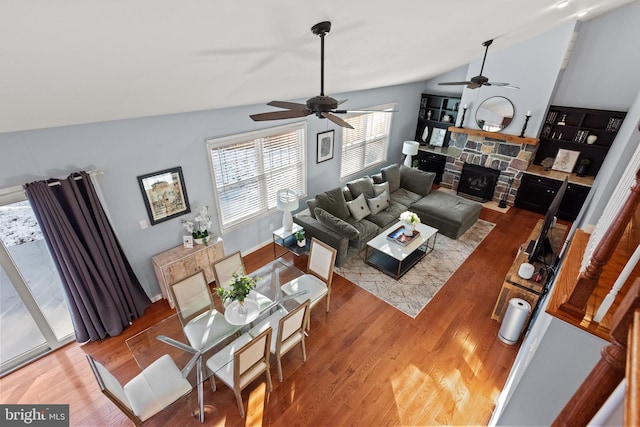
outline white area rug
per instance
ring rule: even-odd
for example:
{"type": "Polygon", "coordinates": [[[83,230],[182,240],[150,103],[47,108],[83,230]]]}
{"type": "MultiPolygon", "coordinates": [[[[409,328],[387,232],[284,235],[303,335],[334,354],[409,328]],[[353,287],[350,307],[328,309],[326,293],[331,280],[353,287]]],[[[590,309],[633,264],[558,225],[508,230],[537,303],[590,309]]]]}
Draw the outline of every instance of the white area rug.
{"type": "Polygon", "coordinates": [[[457,240],[450,239],[442,235],[437,235],[436,248],[397,281],[364,262],[365,251],[350,257],[344,266],[336,269],[337,273],[411,317],[415,318],[437,292],[496,225],[483,220],[479,220],[457,240]]]}

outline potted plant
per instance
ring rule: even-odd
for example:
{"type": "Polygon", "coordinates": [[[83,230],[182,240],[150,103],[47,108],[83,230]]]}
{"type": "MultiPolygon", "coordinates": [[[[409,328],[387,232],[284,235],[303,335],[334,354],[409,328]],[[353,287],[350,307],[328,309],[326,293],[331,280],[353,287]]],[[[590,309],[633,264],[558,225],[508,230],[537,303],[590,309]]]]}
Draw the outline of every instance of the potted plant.
{"type": "Polygon", "coordinates": [[[203,206],[194,218],[195,222],[191,221],[181,221],[184,227],[192,236],[196,244],[208,244],[209,236],[209,230],[212,224],[210,216],[208,212],[208,206],[203,206]]]}
{"type": "Polygon", "coordinates": [[[576,171],[576,175],[582,177],[586,175],[588,165],[592,162],[587,158],[583,158],[580,162],[578,167],[576,171]]]}
{"type": "Polygon", "coordinates": [[[294,236],[299,247],[305,247],[306,245],[306,241],[304,229],[300,229],[294,233],[294,236]]]}
{"type": "Polygon", "coordinates": [[[232,279],[229,284],[229,288],[218,287],[216,291],[218,295],[224,303],[234,301],[238,301],[241,307],[241,311],[247,296],[256,286],[256,279],[250,277],[245,275],[241,275],[237,273],[232,273],[232,279]]]}
{"type": "Polygon", "coordinates": [[[420,219],[418,215],[410,211],[406,211],[400,214],[400,221],[404,222],[404,234],[408,236],[413,236],[416,224],[420,223],[420,219]]]}

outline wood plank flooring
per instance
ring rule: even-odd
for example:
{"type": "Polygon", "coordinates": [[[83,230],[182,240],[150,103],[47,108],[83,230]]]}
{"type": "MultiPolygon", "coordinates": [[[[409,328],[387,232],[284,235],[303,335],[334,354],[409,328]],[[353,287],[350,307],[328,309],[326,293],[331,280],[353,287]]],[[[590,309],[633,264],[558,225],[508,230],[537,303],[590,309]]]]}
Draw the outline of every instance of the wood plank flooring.
{"type": "MultiPolygon", "coordinates": [[[[326,314],[321,303],[312,310],[311,330],[307,342],[307,362],[303,363],[300,351],[294,350],[283,358],[284,382],[278,382],[276,370],[272,369],[273,391],[268,393],[263,379],[257,380],[242,393],[247,411],[246,419],[240,418],[233,393],[221,383],[215,393],[205,383],[206,425],[235,425],[312,426],[482,425],[487,423],[519,347],[506,345],[497,339],[499,323],[489,318],[505,275],[519,248],[541,215],[513,208],[505,214],[483,209],[480,217],[496,224],[495,228],[418,316],[414,320],[339,276],[334,277],[330,312],[326,314]]],[[[71,426],[124,426],[132,424],[99,390],[85,358],[87,352],[106,365],[123,384],[140,372],[124,341],[129,337],[173,313],[164,299],[154,304],[120,336],[84,345],[71,344],[19,370],[0,379],[0,400],[4,403],[69,403],[71,426]]],[[[152,426],[198,426],[198,421],[189,414],[196,406],[195,391],[190,399],[183,399],[147,422],[152,426]]],[[[244,261],[249,272],[274,258],[270,245],[247,256],[244,261]]],[[[298,267],[304,267],[305,259],[295,258],[298,267]]]]}

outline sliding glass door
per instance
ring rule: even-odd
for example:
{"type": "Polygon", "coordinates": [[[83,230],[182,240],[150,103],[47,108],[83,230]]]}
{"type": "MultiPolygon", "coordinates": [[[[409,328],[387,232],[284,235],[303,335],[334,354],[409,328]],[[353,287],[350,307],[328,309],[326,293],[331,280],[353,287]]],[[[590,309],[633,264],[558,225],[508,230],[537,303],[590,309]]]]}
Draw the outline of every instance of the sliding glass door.
{"type": "Polygon", "coordinates": [[[12,192],[11,197],[0,195],[0,376],[33,359],[74,339],[72,323],[68,311],[58,273],[54,265],[36,219],[28,202],[24,200],[24,194],[12,192]]]}

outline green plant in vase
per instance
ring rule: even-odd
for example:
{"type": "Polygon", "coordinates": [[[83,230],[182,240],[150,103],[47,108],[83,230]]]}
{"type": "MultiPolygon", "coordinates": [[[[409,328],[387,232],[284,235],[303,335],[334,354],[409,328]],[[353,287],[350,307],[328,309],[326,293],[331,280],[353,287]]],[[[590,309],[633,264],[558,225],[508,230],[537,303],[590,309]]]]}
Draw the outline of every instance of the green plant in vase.
{"type": "Polygon", "coordinates": [[[218,287],[216,291],[218,295],[224,303],[227,301],[238,301],[242,306],[247,296],[256,286],[257,280],[245,275],[241,275],[237,273],[232,273],[232,279],[229,283],[229,287],[227,288],[218,287]]]}
{"type": "Polygon", "coordinates": [[[300,229],[294,233],[294,237],[296,240],[297,244],[299,247],[303,247],[306,245],[306,241],[304,229],[300,229]]]}

